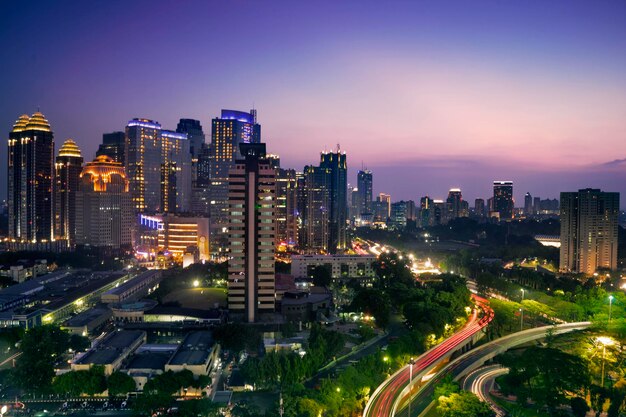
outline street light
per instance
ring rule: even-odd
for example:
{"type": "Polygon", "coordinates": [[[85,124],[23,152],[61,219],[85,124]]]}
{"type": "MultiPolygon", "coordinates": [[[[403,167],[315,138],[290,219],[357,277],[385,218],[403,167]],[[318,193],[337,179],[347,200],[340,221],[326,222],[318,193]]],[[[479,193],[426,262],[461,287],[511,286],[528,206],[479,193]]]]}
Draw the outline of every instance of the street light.
{"type": "Polygon", "coordinates": [[[411,417],[411,405],[412,381],[412,369],[415,362],[413,358],[411,358],[409,364],[410,374],[409,389],[409,393],[408,412],[408,416],[411,417]]]}
{"type": "Polygon", "coordinates": [[[612,302],[614,298],[614,296],[613,295],[609,295],[609,309],[608,324],[610,324],[611,320],[611,316],[612,302]]]}
{"type": "Polygon", "coordinates": [[[524,299],[525,291],[522,287],[520,290],[522,294],[521,298],[522,296],[521,301],[525,300],[524,299]]]}
{"type": "Polygon", "coordinates": [[[193,282],[193,286],[196,287],[200,286],[199,285],[199,281],[198,280],[194,280],[193,282]]]}
{"type": "Polygon", "coordinates": [[[521,308],[519,309],[520,313],[520,318],[521,316],[520,325],[520,331],[523,331],[523,318],[524,320],[523,312],[523,308],[521,308]]]}
{"type": "Polygon", "coordinates": [[[5,413],[9,410],[8,409],[7,405],[3,405],[0,409],[0,417],[3,417],[5,413]]]}
{"type": "Polygon", "coordinates": [[[604,387],[605,369],[605,364],[606,346],[610,346],[614,344],[614,340],[613,339],[609,337],[602,336],[596,338],[597,342],[598,342],[603,345],[602,361],[601,382],[601,387],[604,387]]]}

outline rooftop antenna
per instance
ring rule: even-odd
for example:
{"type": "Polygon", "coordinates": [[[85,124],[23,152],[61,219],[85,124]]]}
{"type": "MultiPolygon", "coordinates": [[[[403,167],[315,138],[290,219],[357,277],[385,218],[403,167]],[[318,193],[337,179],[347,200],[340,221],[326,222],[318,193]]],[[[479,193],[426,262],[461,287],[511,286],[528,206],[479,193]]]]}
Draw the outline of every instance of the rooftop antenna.
{"type": "Polygon", "coordinates": [[[340,153],[340,145],[338,142],[337,147],[337,153],[340,153]]]}

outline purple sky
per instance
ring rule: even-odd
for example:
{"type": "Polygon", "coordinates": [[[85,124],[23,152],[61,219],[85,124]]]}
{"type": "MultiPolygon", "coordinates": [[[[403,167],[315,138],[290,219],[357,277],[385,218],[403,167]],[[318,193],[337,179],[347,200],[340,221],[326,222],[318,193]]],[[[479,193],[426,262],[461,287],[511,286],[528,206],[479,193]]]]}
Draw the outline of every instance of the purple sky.
{"type": "MultiPolygon", "coordinates": [[[[329,2],[221,1],[95,1],[0,1],[0,125],[6,133],[20,114],[34,112],[38,105],[51,122],[58,147],[68,136],[76,140],[87,158],[92,158],[104,132],[122,130],[131,117],[153,118],[172,130],[180,117],[199,118],[210,137],[210,121],[223,108],[247,110],[255,105],[269,151],[280,154],[284,166],[298,168],[318,161],[318,151],[341,144],[353,169],[364,164],[374,172],[374,192],[390,192],[393,199],[416,199],[425,194],[441,199],[451,187],[462,187],[466,200],[489,196],[492,179],[513,179],[518,206],[526,191],[544,197],[557,197],[557,192],[591,186],[622,193],[623,207],[626,200],[626,162],[607,163],[626,158],[626,1],[422,2],[335,1],[329,2]]],[[[6,146],[0,147],[0,158],[6,166],[6,146]]],[[[0,181],[0,195],[6,195],[6,180],[0,181]]]]}

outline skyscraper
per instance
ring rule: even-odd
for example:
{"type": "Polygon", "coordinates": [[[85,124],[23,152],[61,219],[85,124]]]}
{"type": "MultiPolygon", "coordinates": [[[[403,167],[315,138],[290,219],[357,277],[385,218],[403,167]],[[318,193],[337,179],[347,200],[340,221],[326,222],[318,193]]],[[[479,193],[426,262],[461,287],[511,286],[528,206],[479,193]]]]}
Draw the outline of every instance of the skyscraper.
{"type": "Polygon", "coordinates": [[[84,167],[80,176],[80,183],[76,201],[76,243],[80,245],[88,245],[101,248],[106,247],[117,249],[131,245],[131,231],[133,220],[133,211],[131,197],[129,191],[129,183],[122,164],[105,155],[100,155],[92,162],[88,162],[84,167]]]}
{"type": "Polygon", "coordinates": [[[126,136],[124,132],[117,132],[107,133],[103,134],[103,139],[96,153],[96,156],[107,155],[115,161],[126,165],[126,136]]]}
{"type": "Polygon", "coordinates": [[[275,305],[275,267],[274,263],[275,217],[275,171],[266,159],[265,144],[257,143],[240,143],[239,147],[241,157],[230,171],[229,180],[229,247],[231,259],[229,260],[228,305],[230,312],[243,313],[247,322],[257,322],[260,311],[273,312],[275,305]]]}
{"type": "Polygon", "coordinates": [[[493,211],[498,212],[500,220],[509,220],[513,218],[514,205],[513,194],[513,181],[493,181],[493,211]]]}
{"type": "Polygon", "coordinates": [[[30,117],[23,115],[16,121],[9,135],[8,146],[8,203],[9,237],[20,242],[33,242],[50,241],[54,239],[53,215],[54,160],[54,146],[53,133],[49,123],[41,112],[36,112],[30,117]]]}
{"type": "Polygon", "coordinates": [[[230,168],[234,166],[236,160],[241,158],[239,143],[260,143],[261,137],[261,127],[256,121],[256,112],[249,113],[232,110],[221,110],[221,117],[212,119],[211,143],[209,149],[209,157],[208,166],[209,170],[210,190],[211,244],[211,248],[215,257],[222,257],[226,237],[224,232],[228,217],[228,176],[230,168]]]}
{"type": "Polygon", "coordinates": [[[485,207],[485,203],[484,199],[478,198],[475,201],[474,212],[477,217],[485,217],[486,213],[485,207]]]}
{"type": "Polygon", "coordinates": [[[577,192],[562,192],[560,198],[561,214],[560,212],[561,226],[560,270],[564,272],[576,272],[588,274],[594,274],[600,267],[613,270],[617,268],[618,225],[619,205],[619,192],[602,192],[600,189],[582,189],[577,192]]]}
{"type": "Polygon", "coordinates": [[[419,220],[419,224],[421,228],[429,227],[434,225],[434,202],[429,196],[425,196],[420,199],[419,220]]]}
{"type": "Polygon", "coordinates": [[[186,211],[190,210],[191,188],[191,155],[189,151],[189,142],[185,133],[179,133],[162,129],[160,123],[147,119],[136,119],[130,120],[126,128],[126,167],[134,209],[139,212],[186,211]]]}
{"type": "Polygon", "coordinates": [[[275,188],[276,200],[275,210],[276,216],[276,247],[283,249],[291,249],[297,245],[297,237],[296,233],[297,227],[297,220],[295,207],[296,191],[296,171],[291,169],[276,168],[276,190],[275,188]]]}
{"type": "Polygon", "coordinates": [[[373,201],[373,176],[371,171],[367,170],[360,170],[357,174],[357,196],[358,194],[357,203],[357,217],[361,219],[365,218],[367,221],[371,221],[373,216],[373,209],[372,205],[373,201]]]}
{"type": "Polygon", "coordinates": [[[190,144],[189,150],[193,157],[197,159],[201,152],[203,146],[205,142],[205,135],[201,124],[199,120],[191,119],[180,119],[175,132],[186,134],[190,144]]]}
{"type": "Polygon", "coordinates": [[[83,161],[80,150],[75,142],[71,139],[67,139],[62,146],[56,159],[55,168],[55,237],[58,239],[67,239],[71,245],[75,243],[76,227],[76,195],[78,190],[83,161]]]}
{"type": "Polygon", "coordinates": [[[527,216],[531,216],[534,214],[533,205],[533,199],[532,195],[528,192],[525,194],[524,203],[524,214],[527,216]]]}
{"type": "Polygon", "coordinates": [[[347,158],[345,152],[341,152],[338,147],[337,152],[323,152],[321,155],[320,168],[326,168],[330,175],[330,184],[329,243],[328,245],[330,253],[334,253],[345,250],[347,246],[347,221],[348,217],[347,198],[347,158]]]}
{"type": "Polygon", "coordinates": [[[300,243],[302,248],[308,253],[329,252],[330,232],[330,198],[331,192],[330,169],[321,167],[311,166],[305,166],[303,174],[303,182],[304,184],[301,205],[303,217],[303,237],[300,243]]]}
{"type": "Polygon", "coordinates": [[[451,188],[449,192],[446,202],[446,220],[450,220],[455,219],[459,217],[466,217],[467,213],[465,212],[463,202],[462,193],[461,189],[457,188],[451,188]]]}

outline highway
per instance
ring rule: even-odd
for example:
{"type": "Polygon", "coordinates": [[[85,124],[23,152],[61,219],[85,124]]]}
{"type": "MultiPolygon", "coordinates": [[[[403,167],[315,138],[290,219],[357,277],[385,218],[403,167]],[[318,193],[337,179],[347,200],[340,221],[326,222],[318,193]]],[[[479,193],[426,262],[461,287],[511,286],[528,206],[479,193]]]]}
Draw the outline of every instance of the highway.
{"type": "Polygon", "coordinates": [[[471,295],[482,313],[480,318],[477,310],[474,311],[467,324],[459,331],[417,358],[412,367],[408,364],[396,372],[375,390],[367,404],[363,413],[364,417],[392,417],[401,400],[413,393],[415,383],[423,377],[434,367],[468,342],[478,333],[484,329],[494,316],[493,310],[489,306],[487,300],[475,295],[471,295]],[[410,379],[414,383],[409,387],[410,379]]]}
{"type": "Polygon", "coordinates": [[[493,390],[494,382],[497,377],[508,373],[508,368],[505,368],[498,364],[481,367],[471,372],[466,377],[461,385],[463,390],[469,391],[477,395],[480,400],[487,403],[495,413],[497,417],[503,417],[506,415],[506,411],[495,402],[491,397],[489,393],[493,390]]]}
{"type": "MultiPolygon", "coordinates": [[[[588,322],[578,322],[562,324],[554,326],[545,326],[511,334],[478,347],[462,355],[449,363],[434,376],[424,384],[414,396],[411,405],[411,416],[418,416],[423,414],[431,404],[434,387],[448,374],[458,381],[466,375],[481,366],[489,360],[513,347],[544,338],[548,329],[554,329],[555,335],[588,328],[592,324],[588,322]]],[[[408,416],[408,410],[405,404],[395,415],[399,417],[408,416]]]]}

